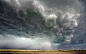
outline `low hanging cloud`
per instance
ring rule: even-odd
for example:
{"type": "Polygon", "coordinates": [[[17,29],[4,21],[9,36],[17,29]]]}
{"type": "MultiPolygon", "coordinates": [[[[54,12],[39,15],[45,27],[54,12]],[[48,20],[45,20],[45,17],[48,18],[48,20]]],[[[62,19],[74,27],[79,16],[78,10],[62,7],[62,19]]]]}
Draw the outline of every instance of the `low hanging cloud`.
{"type": "Polygon", "coordinates": [[[8,37],[4,37],[0,35],[0,48],[4,48],[15,49],[21,49],[34,50],[32,49],[37,50],[52,50],[51,43],[50,45],[49,38],[48,37],[40,38],[36,38],[34,39],[21,37],[20,39],[20,37],[16,37],[12,35],[8,35],[8,37]]]}

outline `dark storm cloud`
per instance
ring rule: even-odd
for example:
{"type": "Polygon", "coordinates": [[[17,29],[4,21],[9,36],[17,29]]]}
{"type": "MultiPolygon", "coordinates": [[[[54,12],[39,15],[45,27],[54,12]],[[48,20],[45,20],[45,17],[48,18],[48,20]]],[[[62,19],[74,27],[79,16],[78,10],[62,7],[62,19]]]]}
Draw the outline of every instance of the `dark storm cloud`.
{"type": "MultiPolygon", "coordinates": [[[[15,49],[27,49],[31,50],[29,49],[35,50],[33,49],[40,50],[38,49],[42,50],[46,50],[48,49],[50,50],[55,48],[54,46],[55,44],[56,48],[58,48],[58,44],[59,45],[65,41],[69,42],[70,44],[71,38],[72,36],[73,38],[73,32],[76,30],[73,30],[73,28],[78,26],[79,22],[77,21],[81,19],[79,17],[83,15],[84,8],[81,3],[77,0],[76,1],[74,0],[70,1],[66,0],[63,2],[62,2],[59,0],[55,3],[56,2],[52,2],[53,0],[50,1],[50,3],[49,3],[44,0],[43,0],[44,4],[43,2],[42,4],[42,0],[38,1],[40,0],[3,0],[7,2],[5,3],[6,2],[1,3],[0,7],[3,7],[0,10],[1,11],[0,18],[1,25],[0,28],[0,48],[15,49]],[[34,10],[29,11],[25,9],[28,9],[26,8],[30,9],[30,8],[34,10]],[[53,4],[50,7],[51,2],[53,4]],[[67,2],[67,3],[64,2],[68,1],[67,2]],[[29,5],[28,3],[29,1],[29,5]],[[57,5],[58,3],[58,7],[57,5]],[[11,4],[11,8],[10,6],[11,4]],[[74,3],[71,3],[72,2],[74,3]],[[63,8],[64,7],[66,8],[63,8]],[[35,39],[32,39],[33,38],[35,39]]],[[[57,0],[54,0],[55,1],[57,0]]]]}

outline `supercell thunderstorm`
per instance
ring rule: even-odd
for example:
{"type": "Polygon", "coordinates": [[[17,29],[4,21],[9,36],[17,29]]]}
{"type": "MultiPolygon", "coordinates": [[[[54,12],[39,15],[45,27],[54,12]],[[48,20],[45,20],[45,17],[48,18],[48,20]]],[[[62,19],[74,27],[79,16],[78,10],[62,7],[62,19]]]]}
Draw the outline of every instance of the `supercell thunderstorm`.
{"type": "Polygon", "coordinates": [[[2,42],[4,43],[0,44],[0,48],[9,48],[26,49],[33,49],[31,50],[37,49],[37,50],[39,49],[44,50],[48,49],[51,50],[57,48],[55,49],[59,49],[60,46],[62,46],[67,43],[69,44],[71,41],[71,39],[74,35],[75,30],[77,30],[74,28],[77,28],[79,23],[80,23],[81,18],[84,16],[84,6],[82,2],[78,0],[60,0],[62,1],[58,0],[2,0],[4,1],[0,1],[1,2],[1,6],[0,19],[1,23],[0,21],[0,43],[2,42]]]}

